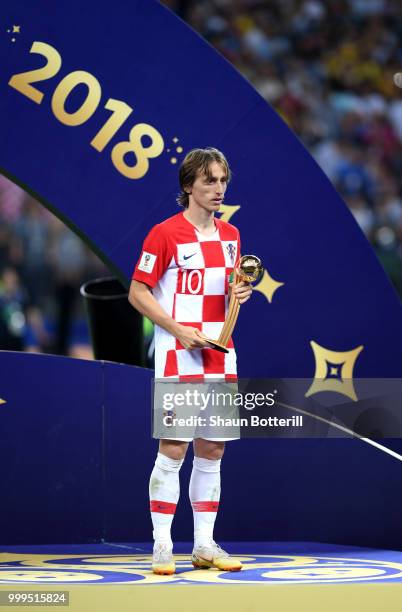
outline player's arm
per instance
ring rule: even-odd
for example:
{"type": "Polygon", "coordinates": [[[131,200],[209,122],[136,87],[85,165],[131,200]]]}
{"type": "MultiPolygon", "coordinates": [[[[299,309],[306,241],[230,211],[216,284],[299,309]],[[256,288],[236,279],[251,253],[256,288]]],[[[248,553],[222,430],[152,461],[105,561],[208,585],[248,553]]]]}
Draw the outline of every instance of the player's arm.
{"type": "Polygon", "coordinates": [[[185,349],[192,349],[210,346],[203,340],[203,334],[196,328],[182,325],[174,320],[160,305],[153,295],[148,285],[139,281],[132,280],[128,298],[131,305],[142,314],[146,316],[156,324],[164,329],[169,333],[176,337],[185,349]]]}
{"type": "MultiPolygon", "coordinates": [[[[252,292],[252,285],[244,281],[240,281],[235,286],[233,282],[229,283],[229,299],[230,299],[232,291],[239,302],[241,304],[245,303],[251,296],[252,292]]],[[[236,269],[239,264],[240,260],[240,235],[239,232],[237,236],[238,248],[238,253],[235,268],[236,269]]]]}

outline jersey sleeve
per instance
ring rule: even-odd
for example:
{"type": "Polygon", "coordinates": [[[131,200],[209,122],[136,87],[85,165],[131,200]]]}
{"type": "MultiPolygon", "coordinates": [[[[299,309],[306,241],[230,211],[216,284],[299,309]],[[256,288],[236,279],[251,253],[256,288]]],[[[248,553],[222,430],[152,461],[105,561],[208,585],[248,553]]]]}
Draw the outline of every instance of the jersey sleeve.
{"type": "Polygon", "coordinates": [[[144,241],[141,253],[133,272],[132,279],[142,282],[153,288],[166,271],[169,265],[173,255],[172,249],[166,232],[161,229],[160,225],[156,225],[151,230],[144,241]]]}

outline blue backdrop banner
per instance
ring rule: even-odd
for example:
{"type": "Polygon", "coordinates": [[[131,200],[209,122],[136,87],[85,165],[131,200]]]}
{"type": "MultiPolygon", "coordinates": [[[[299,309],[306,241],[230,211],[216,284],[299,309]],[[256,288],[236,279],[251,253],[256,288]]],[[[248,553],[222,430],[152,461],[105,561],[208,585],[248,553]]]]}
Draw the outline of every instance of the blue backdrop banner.
{"type": "Polygon", "coordinates": [[[281,376],[308,377],[334,365],[339,379],[346,375],[386,377],[402,375],[402,325],[399,302],[371,248],[350,213],[320,169],[287,126],[245,80],[201,38],[162,5],[150,0],[50,3],[43,0],[5,0],[0,7],[0,113],[0,169],[76,229],[128,284],[146,232],[156,223],[177,211],[178,167],[185,154],[193,147],[215,146],[225,152],[235,174],[220,216],[240,228],[244,253],[254,253],[262,258],[266,271],[251,301],[242,309],[235,333],[241,376],[281,376]]]}

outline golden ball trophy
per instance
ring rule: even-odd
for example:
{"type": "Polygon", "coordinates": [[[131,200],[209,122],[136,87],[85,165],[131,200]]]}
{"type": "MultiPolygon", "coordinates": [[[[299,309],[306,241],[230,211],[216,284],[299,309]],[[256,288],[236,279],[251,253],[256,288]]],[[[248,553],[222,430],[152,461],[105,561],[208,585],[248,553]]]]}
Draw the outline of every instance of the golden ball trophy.
{"type": "MultiPolygon", "coordinates": [[[[232,335],[233,330],[237,320],[240,308],[240,304],[238,300],[235,296],[233,289],[232,291],[227,316],[220,335],[217,340],[205,338],[212,348],[221,352],[228,353],[227,345],[232,335]]],[[[256,255],[245,255],[240,258],[239,267],[234,270],[233,275],[233,288],[242,281],[249,283],[253,283],[259,281],[263,274],[263,269],[261,261],[256,255]]]]}

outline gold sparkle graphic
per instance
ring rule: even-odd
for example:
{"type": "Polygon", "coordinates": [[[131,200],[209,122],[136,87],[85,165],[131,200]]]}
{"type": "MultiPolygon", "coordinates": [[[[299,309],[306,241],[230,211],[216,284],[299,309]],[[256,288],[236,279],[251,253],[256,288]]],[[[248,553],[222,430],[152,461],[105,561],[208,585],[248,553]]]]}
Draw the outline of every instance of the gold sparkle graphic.
{"type": "Polygon", "coordinates": [[[176,150],[178,153],[182,153],[183,152],[183,148],[180,146],[176,148],[176,150]]]}
{"type": "Polygon", "coordinates": [[[220,219],[226,222],[229,222],[230,218],[240,209],[240,205],[235,205],[221,204],[218,212],[221,216],[220,215],[220,219]]]}
{"type": "MultiPolygon", "coordinates": [[[[21,26],[19,25],[13,25],[12,27],[12,31],[9,27],[9,29],[7,29],[7,33],[10,33],[14,34],[16,33],[20,34],[21,32],[21,26]]],[[[11,42],[15,43],[16,42],[16,38],[14,36],[12,39],[11,37],[11,42]]]]}
{"type": "Polygon", "coordinates": [[[7,401],[0,398],[0,405],[3,404],[7,403],[5,402],[7,401]]]}
{"type": "Polygon", "coordinates": [[[321,346],[312,340],[310,343],[315,357],[315,373],[313,382],[305,395],[307,397],[319,392],[329,391],[339,393],[344,395],[355,401],[358,399],[353,384],[353,370],[358,356],[364,348],[363,344],[349,351],[334,351],[321,346]]]}
{"type": "Polygon", "coordinates": [[[173,156],[170,160],[172,164],[176,164],[177,162],[177,158],[174,157],[173,156]]]}
{"type": "Polygon", "coordinates": [[[263,276],[261,280],[254,288],[254,290],[259,291],[266,297],[269,303],[272,303],[273,297],[276,292],[280,287],[284,285],[284,282],[277,281],[271,277],[267,270],[265,268],[263,276]]]}

